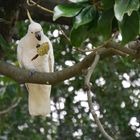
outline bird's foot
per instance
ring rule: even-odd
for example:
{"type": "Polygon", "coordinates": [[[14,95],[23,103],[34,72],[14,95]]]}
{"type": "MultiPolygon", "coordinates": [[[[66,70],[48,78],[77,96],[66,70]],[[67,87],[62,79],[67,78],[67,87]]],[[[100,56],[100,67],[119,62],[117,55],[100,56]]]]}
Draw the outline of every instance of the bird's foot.
{"type": "Polygon", "coordinates": [[[31,70],[29,76],[32,77],[36,71],[35,70],[31,70]]]}

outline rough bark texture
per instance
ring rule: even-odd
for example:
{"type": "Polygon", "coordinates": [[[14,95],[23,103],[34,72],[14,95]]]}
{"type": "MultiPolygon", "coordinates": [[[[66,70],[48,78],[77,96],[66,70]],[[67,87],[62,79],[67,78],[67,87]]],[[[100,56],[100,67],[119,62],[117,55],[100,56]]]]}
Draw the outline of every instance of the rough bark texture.
{"type": "MultiPolygon", "coordinates": [[[[95,55],[95,51],[94,51],[83,59],[82,61],[78,63],[73,66],[66,68],[61,71],[54,72],[52,73],[47,73],[33,72],[28,70],[22,69],[10,64],[3,61],[0,61],[0,74],[7,76],[15,80],[20,83],[30,83],[49,84],[54,85],[56,84],[70,78],[81,74],[84,73],[91,64],[93,62],[95,55]]],[[[137,48],[140,48],[136,46],[140,46],[140,43],[136,41],[130,43],[129,48],[125,47],[119,47],[119,45],[117,43],[111,42],[105,45],[97,50],[101,57],[101,59],[112,56],[113,55],[129,55],[136,59],[137,58],[139,58],[139,54],[137,50],[140,50],[137,48]],[[129,49],[131,48],[136,48],[138,49],[129,49]]]]}
{"type": "MultiPolygon", "coordinates": [[[[0,61],[0,74],[10,77],[21,83],[30,82],[30,83],[51,84],[55,84],[77,75],[82,74],[82,72],[90,66],[94,58],[94,52],[91,53],[91,54],[85,57],[83,61],[71,67],[64,69],[64,70],[53,73],[41,73],[37,72],[33,73],[30,71],[23,69],[18,68],[14,66],[3,61],[0,61]]],[[[7,41],[11,41],[12,38],[16,35],[16,31],[15,24],[17,20],[22,20],[26,18],[26,11],[25,13],[26,8],[30,9],[31,13],[33,17],[34,18],[41,21],[42,20],[49,22],[53,22],[52,17],[53,15],[42,11],[34,6],[32,7],[28,7],[26,3],[26,0],[0,0],[0,33],[7,41]]],[[[118,55],[128,54],[134,57],[139,57],[139,52],[140,44],[139,42],[135,41],[136,42],[132,42],[128,45],[129,47],[130,48],[126,47],[123,48],[118,46],[120,45],[116,43],[110,43],[104,46],[104,48],[102,48],[98,51],[101,53],[101,57],[111,56],[114,54],[120,54],[118,55]]],[[[38,0],[37,2],[45,7],[46,7],[52,10],[55,6],[56,5],[62,3],[66,3],[69,1],[65,0],[56,0],[50,1],[52,0],[46,0],[42,1],[38,0]]],[[[71,25],[71,19],[61,18],[61,19],[56,21],[55,23],[63,24],[67,25],[71,25]]],[[[0,48],[0,60],[3,56],[3,51],[1,45],[0,48]]]]}

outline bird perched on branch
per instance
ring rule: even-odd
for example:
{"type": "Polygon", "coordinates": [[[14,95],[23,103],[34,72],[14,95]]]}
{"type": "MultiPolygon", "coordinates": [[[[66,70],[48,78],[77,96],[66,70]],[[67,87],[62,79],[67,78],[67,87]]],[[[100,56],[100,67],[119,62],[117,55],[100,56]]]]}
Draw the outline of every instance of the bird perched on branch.
{"type": "MultiPolygon", "coordinates": [[[[40,24],[36,22],[33,21],[31,17],[29,12],[27,10],[27,14],[30,21],[30,25],[29,25],[27,33],[19,42],[17,50],[17,55],[20,66],[27,69],[34,71],[45,72],[53,72],[54,68],[54,56],[53,51],[52,44],[48,38],[43,32],[43,30],[40,24]],[[45,49],[46,53],[42,52],[43,49],[43,52],[45,49]],[[46,47],[44,50],[43,47],[46,47]]],[[[25,84],[29,93],[28,101],[29,107],[29,113],[33,116],[42,115],[40,116],[45,116],[50,113],[50,99],[51,85],[45,85],[37,84],[27,83],[25,84]]]]}

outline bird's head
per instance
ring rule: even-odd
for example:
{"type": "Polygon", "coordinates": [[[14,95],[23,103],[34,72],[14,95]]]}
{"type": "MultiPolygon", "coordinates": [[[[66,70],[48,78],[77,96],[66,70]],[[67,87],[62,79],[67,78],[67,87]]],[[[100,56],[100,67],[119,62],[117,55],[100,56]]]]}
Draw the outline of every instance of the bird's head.
{"type": "Polygon", "coordinates": [[[39,41],[41,41],[42,33],[43,35],[43,30],[40,24],[35,22],[31,22],[31,23],[28,28],[28,34],[31,35],[31,36],[39,41]]]}

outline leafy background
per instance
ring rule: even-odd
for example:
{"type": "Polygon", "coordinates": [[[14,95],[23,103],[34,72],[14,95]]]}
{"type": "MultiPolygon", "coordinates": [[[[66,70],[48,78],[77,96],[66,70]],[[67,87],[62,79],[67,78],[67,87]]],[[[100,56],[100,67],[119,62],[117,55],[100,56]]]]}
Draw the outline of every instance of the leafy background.
{"type": "MultiPolygon", "coordinates": [[[[20,98],[21,99],[19,103],[15,108],[4,114],[0,114],[0,139],[3,140],[47,140],[45,139],[52,140],[89,140],[93,139],[98,140],[104,140],[103,136],[100,133],[89,111],[86,95],[83,90],[84,76],[79,76],[75,77],[58,84],[52,88],[51,99],[52,99],[51,106],[52,111],[49,117],[45,118],[39,117],[29,117],[27,101],[28,94],[24,86],[25,85],[20,85],[14,81],[0,74],[0,110],[2,111],[10,106],[20,98]]],[[[120,44],[123,45],[136,38],[139,33],[139,0],[120,0],[111,0],[113,1],[106,0],[96,1],[96,7],[94,1],[78,0],[75,3],[59,5],[54,8],[54,20],[62,16],[67,17],[73,17],[73,27],[61,26],[62,30],[71,38],[71,43],[65,38],[57,24],[47,23],[43,21],[39,21],[43,27],[44,31],[53,43],[55,58],[55,71],[57,71],[74,64],[78,62],[86,56],[86,53],[82,53],[76,50],[75,47],[81,47],[81,49],[90,49],[104,43],[106,41],[115,33],[119,31],[122,36],[122,42],[120,39],[120,44]]],[[[126,57],[124,58],[115,56],[111,58],[102,59],[96,68],[91,80],[94,86],[92,90],[94,98],[93,102],[96,112],[102,123],[106,131],[117,140],[138,140],[140,136],[140,69],[139,60],[134,60],[130,57],[126,57]]],[[[0,37],[0,43],[5,53],[3,59],[13,64],[18,66],[16,55],[17,40],[13,40],[9,45],[2,35],[0,37]]],[[[15,24],[18,31],[18,38],[20,38],[26,34],[27,29],[29,22],[25,21],[19,21],[15,24]]]]}

